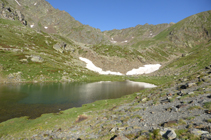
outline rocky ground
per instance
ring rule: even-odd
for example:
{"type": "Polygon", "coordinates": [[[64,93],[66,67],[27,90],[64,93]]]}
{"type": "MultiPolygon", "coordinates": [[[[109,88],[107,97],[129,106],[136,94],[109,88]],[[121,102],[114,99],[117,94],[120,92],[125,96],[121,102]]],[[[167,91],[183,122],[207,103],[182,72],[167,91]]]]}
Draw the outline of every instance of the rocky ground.
{"type": "MultiPolygon", "coordinates": [[[[115,106],[107,110],[101,110],[94,112],[88,112],[81,115],[71,124],[67,124],[69,128],[56,127],[51,130],[37,132],[37,134],[33,135],[29,139],[39,140],[40,139],[102,139],[120,140],[135,139],[176,139],[174,140],[183,139],[196,139],[211,140],[211,74],[211,64],[203,70],[191,76],[182,78],[177,80],[172,84],[163,86],[143,92],[137,93],[135,99],[130,103],[123,104],[119,106],[115,106]]],[[[15,139],[11,136],[5,136],[1,139],[15,139]]]]}

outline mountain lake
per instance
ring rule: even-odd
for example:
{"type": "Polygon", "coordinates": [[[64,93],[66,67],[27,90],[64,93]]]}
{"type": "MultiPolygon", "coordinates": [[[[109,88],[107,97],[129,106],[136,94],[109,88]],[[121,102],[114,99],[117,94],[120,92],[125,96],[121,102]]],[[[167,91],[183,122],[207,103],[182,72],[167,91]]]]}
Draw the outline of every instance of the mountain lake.
{"type": "Polygon", "coordinates": [[[119,97],[137,92],[145,88],[150,88],[156,86],[149,84],[129,81],[117,82],[112,82],[106,81],[108,82],[101,82],[87,83],[83,82],[63,83],[36,83],[14,84],[0,85],[0,122],[6,121],[6,120],[18,117],[27,116],[32,119],[38,117],[42,114],[47,113],[55,113],[67,109],[74,107],[79,107],[85,104],[93,102],[97,100],[110,99],[121,98],[119,97]]]}

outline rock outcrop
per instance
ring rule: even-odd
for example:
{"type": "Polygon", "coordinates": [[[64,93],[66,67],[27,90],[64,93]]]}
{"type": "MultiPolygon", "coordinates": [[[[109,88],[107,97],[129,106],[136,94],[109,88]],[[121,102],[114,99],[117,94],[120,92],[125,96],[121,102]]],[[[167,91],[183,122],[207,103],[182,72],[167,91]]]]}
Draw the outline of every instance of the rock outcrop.
{"type": "Polygon", "coordinates": [[[13,8],[9,6],[5,5],[5,3],[0,3],[0,18],[14,20],[19,20],[23,25],[27,25],[27,21],[26,21],[24,16],[20,11],[13,8]]]}

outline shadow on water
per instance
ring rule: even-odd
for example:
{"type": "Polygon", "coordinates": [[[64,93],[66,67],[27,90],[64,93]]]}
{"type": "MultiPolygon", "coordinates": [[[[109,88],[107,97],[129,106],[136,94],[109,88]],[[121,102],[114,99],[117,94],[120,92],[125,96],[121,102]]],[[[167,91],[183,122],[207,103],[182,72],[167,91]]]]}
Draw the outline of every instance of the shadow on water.
{"type": "Polygon", "coordinates": [[[137,82],[132,82],[127,81],[123,82],[106,82],[84,83],[48,83],[28,84],[30,83],[25,84],[21,84],[1,85],[0,88],[0,122],[2,122],[12,118],[24,116],[28,116],[32,119],[38,117],[42,114],[47,113],[54,113],[70,108],[75,107],[79,107],[83,104],[91,103],[97,100],[108,99],[113,99],[121,97],[121,96],[131,94],[138,91],[143,90],[145,86],[141,84],[137,84],[137,82]]]}

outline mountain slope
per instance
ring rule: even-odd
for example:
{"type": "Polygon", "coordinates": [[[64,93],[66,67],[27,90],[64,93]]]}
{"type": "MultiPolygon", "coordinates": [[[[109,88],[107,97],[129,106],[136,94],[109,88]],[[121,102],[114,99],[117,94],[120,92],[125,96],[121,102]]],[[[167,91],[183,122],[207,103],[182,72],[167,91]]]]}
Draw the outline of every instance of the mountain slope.
{"type": "MultiPolygon", "coordinates": [[[[1,0],[1,15],[1,35],[0,39],[1,43],[1,58],[8,57],[8,62],[2,59],[0,63],[3,70],[1,72],[7,79],[3,81],[12,81],[9,79],[17,79],[14,81],[46,81],[65,80],[70,81],[88,79],[86,76],[97,75],[96,73],[88,71],[85,67],[85,63],[81,62],[78,58],[83,57],[90,59],[95,65],[103,69],[104,71],[109,70],[123,73],[146,64],[155,64],[160,63],[165,70],[167,65],[177,59],[190,54],[194,50],[198,49],[204,44],[208,43],[211,38],[210,33],[211,11],[203,12],[189,17],[175,24],[143,25],[120,30],[116,30],[101,32],[91,27],[84,25],[77,21],[66,12],[54,9],[49,3],[43,0],[35,0],[31,1],[21,0],[17,2],[14,0],[1,0]],[[35,67],[33,72],[26,70],[31,66],[35,67]],[[22,78],[14,78],[18,77],[19,74],[22,78]],[[20,64],[20,68],[15,66],[20,64]],[[42,78],[39,79],[40,76],[46,78],[42,78]],[[38,61],[33,62],[32,60],[38,61]]],[[[162,71],[160,74],[163,75],[162,71]]]]}
{"type": "Polygon", "coordinates": [[[37,29],[47,33],[56,33],[78,42],[80,42],[88,44],[94,44],[105,43],[109,41],[104,37],[104,36],[99,29],[96,29],[91,27],[87,25],[84,25],[77,21],[65,11],[61,11],[52,7],[47,1],[43,0],[17,0],[17,2],[14,0],[7,0],[5,3],[4,0],[1,1],[4,2],[4,7],[10,7],[19,11],[24,15],[26,20],[27,20],[28,26],[30,26],[37,29]]]}

